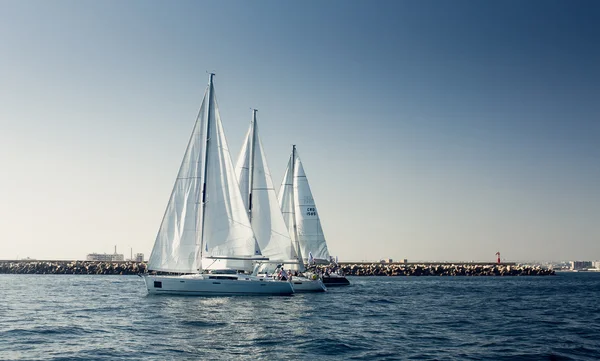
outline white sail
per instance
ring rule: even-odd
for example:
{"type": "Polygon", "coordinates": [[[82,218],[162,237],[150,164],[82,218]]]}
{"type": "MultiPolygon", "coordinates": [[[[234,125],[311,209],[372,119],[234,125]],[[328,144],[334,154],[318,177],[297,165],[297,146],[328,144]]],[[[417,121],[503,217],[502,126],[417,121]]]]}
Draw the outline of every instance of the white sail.
{"type": "Polygon", "coordinates": [[[317,260],[329,261],[330,257],[317,209],[303,166],[296,150],[295,155],[293,185],[294,203],[294,213],[296,224],[296,234],[298,238],[298,243],[300,251],[306,262],[309,252],[317,260]]]}
{"type": "Polygon", "coordinates": [[[271,176],[262,144],[258,135],[258,128],[254,113],[252,122],[236,164],[236,172],[240,185],[241,193],[248,198],[245,202],[254,232],[263,256],[267,257],[272,260],[287,260],[295,259],[295,253],[292,248],[292,243],[280,209],[271,176]]]}
{"type": "MultiPolygon", "coordinates": [[[[252,257],[261,255],[250,223],[238,185],[223,129],[214,92],[211,90],[211,108],[208,133],[207,152],[206,193],[203,220],[204,230],[203,234],[204,252],[204,257],[252,257]]],[[[220,268],[229,264],[240,264],[234,260],[220,263],[220,268]]],[[[208,263],[203,260],[203,268],[211,264],[210,259],[208,263]]]]}
{"type": "Polygon", "coordinates": [[[241,196],[244,202],[244,206],[247,211],[248,209],[248,204],[250,181],[250,173],[249,175],[250,167],[251,147],[252,125],[248,130],[243,143],[242,148],[238,156],[236,164],[235,169],[236,174],[239,185],[241,196]]]}
{"type": "Polygon", "coordinates": [[[293,175],[294,153],[292,153],[289,160],[278,195],[279,206],[281,210],[284,221],[292,242],[292,257],[302,262],[302,253],[298,245],[297,238],[294,201],[293,184],[293,175]]]}
{"type": "Polygon", "coordinates": [[[231,264],[232,268],[241,269],[241,265],[251,269],[251,264],[242,263],[238,260],[207,260],[206,264],[201,258],[220,257],[235,257],[242,258],[260,256],[260,252],[249,221],[235,175],[220,117],[211,78],[183,160],[149,260],[149,270],[185,273],[194,273],[203,268],[209,268],[213,265],[226,269],[231,264]]]}
{"type": "Polygon", "coordinates": [[[199,226],[199,202],[201,191],[201,183],[204,140],[207,99],[207,92],[205,92],[201,107],[189,141],[165,212],[155,242],[148,264],[149,270],[168,272],[191,273],[196,271],[196,259],[200,245],[199,226]]]}

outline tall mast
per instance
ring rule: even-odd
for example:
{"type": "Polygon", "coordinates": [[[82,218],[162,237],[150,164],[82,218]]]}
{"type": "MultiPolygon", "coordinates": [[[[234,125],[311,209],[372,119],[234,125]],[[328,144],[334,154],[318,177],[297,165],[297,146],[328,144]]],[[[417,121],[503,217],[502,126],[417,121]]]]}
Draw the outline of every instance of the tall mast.
{"type": "Polygon", "coordinates": [[[204,249],[204,231],[206,200],[206,183],[208,168],[207,164],[208,160],[209,152],[210,132],[210,128],[211,124],[210,122],[213,104],[212,105],[213,90],[214,92],[213,83],[213,79],[214,73],[210,73],[209,76],[208,103],[206,133],[205,151],[204,164],[204,168],[202,182],[203,182],[202,189],[202,203],[201,222],[200,253],[200,260],[202,260],[203,253],[204,249]]]}
{"type": "Polygon", "coordinates": [[[300,262],[304,262],[302,260],[303,255],[301,253],[299,243],[299,238],[297,230],[296,214],[295,195],[294,188],[295,178],[295,157],[296,147],[297,146],[293,145],[291,159],[291,165],[292,185],[291,183],[292,189],[291,195],[292,200],[291,201],[292,205],[291,210],[292,208],[292,220],[296,251],[297,256],[300,262]]]}
{"type": "Polygon", "coordinates": [[[252,129],[250,141],[250,151],[249,174],[248,211],[249,220],[252,221],[252,197],[254,174],[255,153],[256,135],[256,117],[257,109],[253,109],[253,112],[251,124],[251,129],[252,129]]]}

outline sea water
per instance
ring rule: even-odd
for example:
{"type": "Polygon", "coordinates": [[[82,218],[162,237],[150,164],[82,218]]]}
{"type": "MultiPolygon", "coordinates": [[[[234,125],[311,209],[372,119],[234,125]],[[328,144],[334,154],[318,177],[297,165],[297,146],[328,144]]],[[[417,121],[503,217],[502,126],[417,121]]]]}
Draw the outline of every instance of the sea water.
{"type": "Polygon", "coordinates": [[[344,360],[600,360],[600,273],[561,273],[556,276],[536,277],[352,277],[350,287],[332,288],[327,293],[294,295],[287,297],[214,297],[148,296],[142,279],[136,276],[30,275],[0,275],[0,360],[344,360]]]}

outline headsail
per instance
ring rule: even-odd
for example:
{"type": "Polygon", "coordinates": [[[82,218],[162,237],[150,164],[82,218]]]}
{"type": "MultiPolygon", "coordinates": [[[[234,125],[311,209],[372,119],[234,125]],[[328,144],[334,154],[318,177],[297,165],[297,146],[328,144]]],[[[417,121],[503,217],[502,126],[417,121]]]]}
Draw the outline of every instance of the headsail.
{"type": "Polygon", "coordinates": [[[251,143],[253,128],[254,127],[250,126],[244,140],[241,151],[239,153],[235,167],[236,174],[239,185],[241,196],[243,200],[245,209],[248,210],[248,203],[250,183],[250,162],[252,144],[251,143]]]}
{"type": "Polygon", "coordinates": [[[272,260],[290,260],[295,258],[290,237],[278,204],[277,198],[262,144],[258,135],[258,126],[256,120],[256,111],[254,111],[252,122],[236,164],[236,174],[239,180],[241,193],[246,197],[245,204],[249,213],[252,226],[263,256],[267,257],[272,260]]]}
{"type": "Polygon", "coordinates": [[[206,117],[208,89],[207,89],[183,159],[162,221],[149,259],[148,268],[155,271],[189,273],[196,272],[196,258],[200,247],[199,202],[201,190],[201,183],[203,156],[203,150],[205,139],[204,135],[206,124],[206,117]]]}

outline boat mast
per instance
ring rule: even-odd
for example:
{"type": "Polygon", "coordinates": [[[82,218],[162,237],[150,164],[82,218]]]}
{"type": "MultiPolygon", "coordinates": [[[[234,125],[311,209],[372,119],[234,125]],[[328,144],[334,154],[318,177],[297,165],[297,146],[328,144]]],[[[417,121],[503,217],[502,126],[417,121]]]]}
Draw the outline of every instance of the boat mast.
{"type": "Polygon", "coordinates": [[[299,242],[299,238],[297,230],[296,214],[295,195],[294,189],[295,177],[295,157],[296,147],[297,146],[293,145],[291,157],[291,169],[290,169],[292,177],[292,181],[291,188],[292,186],[291,197],[292,198],[291,202],[293,229],[295,242],[296,254],[300,262],[303,263],[302,256],[300,249],[299,242]]]}
{"type": "MultiPolygon", "coordinates": [[[[208,103],[206,133],[205,151],[204,164],[204,168],[202,182],[203,182],[202,189],[202,203],[201,222],[200,253],[200,261],[202,260],[204,248],[204,230],[206,202],[206,183],[208,168],[207,164],[208,160],[209,153],[210,131],[212,107],[213,107],[212,100],[214,88],[213,87],[213,79],[214,73],[210,73],[209,76],[208,103]]],[[[200,267],[197,269],[200,270],[200,267]]]]}
{"type": "Polygon", "coordinates": [[[251,124],[250,152],[249,173],[249,183],[248,214],[250,222],[252,222],[252,195],[253,187],[254,171],[255,155],[256,133],[256,117],[257,109],[253,109],[253,114],[251,124]]]}

